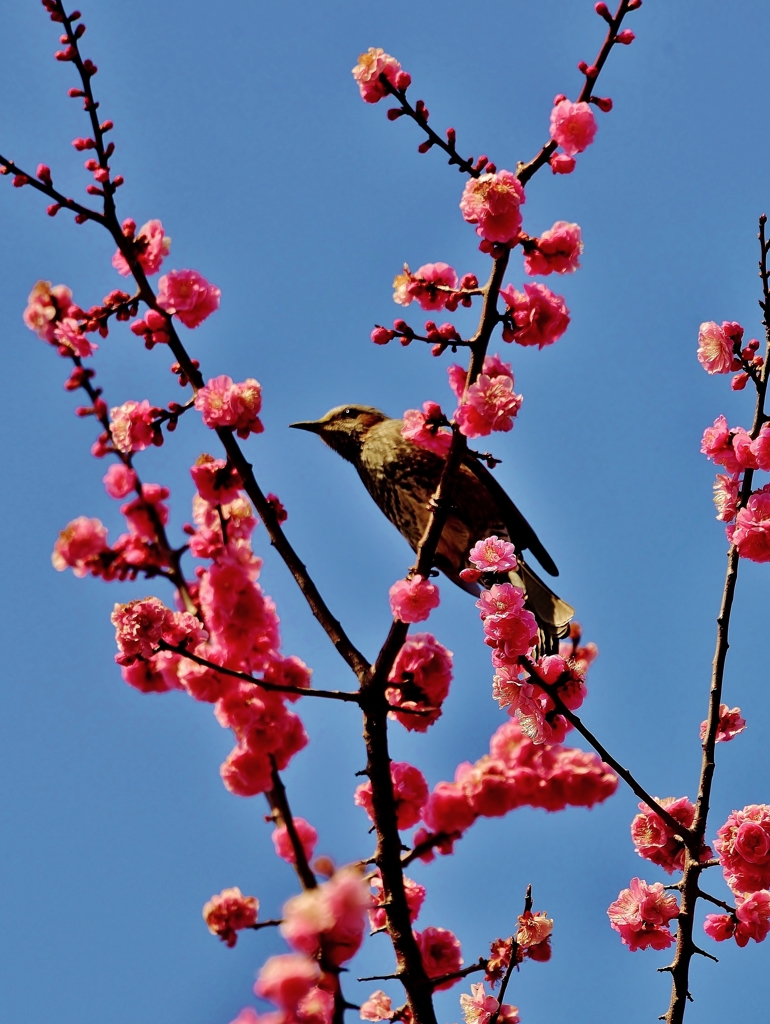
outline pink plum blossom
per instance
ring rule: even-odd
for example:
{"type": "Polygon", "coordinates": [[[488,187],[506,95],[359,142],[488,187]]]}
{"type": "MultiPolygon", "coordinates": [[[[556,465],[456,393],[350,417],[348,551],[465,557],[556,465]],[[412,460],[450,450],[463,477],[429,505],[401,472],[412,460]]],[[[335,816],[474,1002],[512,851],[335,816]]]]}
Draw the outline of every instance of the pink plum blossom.
{"type": "MultiPolygon", "coordinates": [[[[638,855],[661,867],[670,875],[674,870],[683,870],[685,858],[685,846],[678,834],[653,810],[645,802],[639,803],[640,813],[636,815],[631,824],[631,835],[634,846],[638,855]]],[[[658,799],[658,803],[678,822],[686,829],[691,827],[694,819],[695,807],[686,797],[658,799]]],[[[701,854],[701,859],[708,859],[711,855],[711,849],[704,847],[701,854]]]]}
{"type": "Polygon", "coordinates": [[[713,939],[718,942],[734,937],[738,946],[745,947],[750,939],[759,942],[764,941],[770,931],[770,890],[759,890],[744,898],[739,895],[736,899],[736,914],[708,914],[704,922],[704,931],[713,939]]]}
{"type": "MultiPolygon", "coordinates": [[[[378,871],[371,879],[370,884],[373,890],[373,905],[369,912],[370,925],[373,930],[378,930],[386,927],[387,919],[385,906],[389,899],[385,892],[381,876],[378,871]]],[[[426,895],[426,888],[404,875],[404,889],[411,922],[415,921],[418,916],[426,895]]]]}
{"type": "Polygon", "coordinates": [[[754,469],[758,468],[753,448],[754,443],[750,434],[742,427],[737,427],[732,432],[732,445],[736,461],[739,469],[744,469],[749,468],[754,469]]]}
{"type": "Polygon", "coordinates": [[[389,1020],[393,1013],[392,1000],[381,990],[376,990],[360,1005],[360,1019],[373,1022],[375,1023],[382,1021],[389,1020]]]}
{"type": "Polygon", "coordinates": [[[110,466],[103,479],[106,492],[111,497],[117,500],[123,499],[135,489],[137,477],[133,469],[121,462],[117,462],[110,466]]]}
{"type": "Polygon", "coordinates": [[[64,285],[51,286],[51,282],[38,281],[30,293],[27,306],[23,314],[23,319],[26,326],[37,334],[41,339],[50,343],[55,343],[54,335],[57,323],[78,309],[72,302],[72,291],[64,285]]]}
{"type": "MultiPolygon", "coordinates": [[[[429,791],[424,775],[415,767],[406,762],[392,762],[389,767],[392,781],[398,828],[402,830],[410,828],[420,821],[422,810],[428,799],[429,791]]],[[[372,804],[372,783],[368,780],[356,788],[354,799],[356,805],[363,807],[371,819],[374,820],[372,804]]]]}
{"type": "MultiPolygon", "coordinates": [[[[437,978],[447,974],[454,973],[462,967],[463,962],[460,942],[450,930],[431,926],[426,928],[421,932],[415,932],[415,937],[422,956],[424,968],[429,978],[437,978]]],[[[437,990],[451,988],[459,979],[451,979],[435,986],[437,990]]]]}
{"type": "Polygon", "coordinates": [[[191,468],[190,473],[200,496],[206,501],[215,505],[223,505],[234,501],[238,498],[242,486],[242,482],[239,475],[233,466],[224,459],[216,459],[204,453],[199,457],[191,468]]]}
{"type": "Polygon", "coordinates": [[[426,620],[430,614],[440,603],[440,594],[437,586],[418,574],[408,580],[402,579],[397,581],[391,587],[389,591],[391,610],[394,617],[405,623],[416,623],[426,620]]]}
{"type": "Polygon", "coordinates": [[[188,528],[191,554],[199,558],[220,558],[224,553],[225,546],[222,531],[222,517],[226,521],[227,543],[228,550],[243,552],[243,558],[247,561],[254,557],[250,554],[249,540],[257,523],[251,506],[246,499],[239,497],[217,509],[216,505],[206,501],[196,494],[193,499],[193,519],[197,529],[188,528]]]}
{"type": "Polygon", "coordinates": [[[502,762],[490,757],[483,757],[474,764],[466,763],[458,765],[455,774],[455,781],[461,788],[466,800],[476,815],[487,817],[498,817],[507,814],[516,804],[516,796],[505,766],[502,762]]]}
{"type": "Polygon", "coordinates": [[[125,454],[143,450],[152,444],[155,435],[153,424],[159,410],[150,405],[146,399],[141,402],[137,402],[132,400],[110,410],[110,433],[114,444],[117,449],[125,454]]]}
{"type": "Polygon", "coordinates": [[[318,985],[298,1002],[295,1014],[297,1024],[332,1024],[334,1013],[335,998],[333,993],[318,985]]]}
{"type": "Polygon", "coordinates": [[[389,677],[389,683],[400,685],[387,687],[386,696],[390,706],[422,711],[427,707],[433,710],[418,714],[394,710],[390,712],[390,717],[398,721],[409,731],[425,732],[431,724],[437,720],[441,713],[441,706],[448,695],[452,674],[452,652],[443,647],[430,633],[417,633],[409,636],[399,652],[389,677]]]}
{"type": "Polygon", "coordinates": [[[358,870],[351,867],[336,872],[330,880],[313,890],[308,890],[289,900],[284,906],[281,933],[293,949],[313,956],[322,948],[328,962],[337,967],[355,955],[362,942],[366,924],[366,911],[370,908],[372,901],[369,889],[358,870]]]}
{"type": "Polygon", "coordinates": [[[751,452],[757,469],[764,471],[770,470],[770,423],[764,423],[761,428],[757,438],[751,442],[751,452]]]}
{"type": "Polygon", "coordinates": [[[579,224],[557,221],[552,228],[546,231],[538,238],[532,239],[532,246],[525,249],[524,270],[529,276],[571,273],[580,267],[579,259],[583,249],[581,230],[579,224]]]}
{"type": "Polygon", "coordinates": [[[212,896],[203,909],[203,916],[211,933],[217,935],[231,948],[237,944],[237,930],[253,927],[257,921],[259,902],[255,897],[245,897],[238,887],[223,890],[219,895],[212,896]]]}
{"type": "Polygon", "coordinates": [[[200,576],[199,599],[205,622],[219,646],[239,667],[248,665],[254,671],[262,671],[279,645],[278,620],[273,602],[262,591],[255,579],[260,563],[256,560],[245,564],[233,553],[230,557],[220,559],[200,576]]]}
{"type": "Polygon", "coordinates": [[[745,507],[737,512],[735,526],[728,526],[728,537],[736,547],[740,556],[756,562],[770,562],[770,484],[751,494],[745,507]]]}
{"type": "Polygon", "coordinates": [[[668,922],[678,917],[679,909],[675,895],[666,894],[662,883],[647,884],[644,880],[633,878],[629,888],[622,890],[617,899],[610,906],[607,911],[612,928],[619,932],[623,944],[628,945],[630,951],[649,948],[660,950],[668,948],[675,941],[668,922]]]}
{"type": "Polygon", "coordinates": [[[464,993],[460,995],[460,1003],[466,1024],[488,1024],[492,1016],[498,1011],[499,1001],[492,995],[487,995],[484,982],[471,984],[471,995],[464,993]]]}
{"type": "Polygon", "coordinates": [[[60,534],[55,544],[52,559],[54,567],[60,572],[70,567],[76,576],[83,577],[89,574],[99,575],[102,564],[101,556],[110,550],[107,541],[107,530],[99,519],[81,516],[70,522],[60,534]]]}
{"type": "Polygon", "coordinates": [[[273,787],[272,766],[269,754],[239,743],[230,754],[220,768],[220,774],[226,789],[235,795],[249,797],[268,791],[273,787]]]}
{"type": "Polygon", "coordinates": [[[522,403],[522,397],[513,391],[514,381],[510,366],[495,356],[485,360],[485,369],[465,392],[461,404],[455,413],[455,418],[462,433],[469,438],[474,438],[488,435],[493,431],[509,431],[522,403]]]}
{"type": "Polygon", "coordinates": [[[520,947],[525,948],[543,943],[552,935],[554,921],[548,917],[546,912],[542,911],[534,913],[528,911],[518,917],[518,929],[515,936],[515,940],[520,947]]]}
{"type": "MultiPolygon", "coordinates": [[[[184,660],[177,654],[167,651],[160,651],[148,659],[138,660],[130,664],[121,666],[121,674],[124,681],[135,689],[142,693],[163,693],[184,688],[179,677],[179,670],[184,660]]],[[[193,664],[185,658],[184,664],[193,664]]]]}
{"type": "Polygon", "coordinates": [[[168,498],[170,493],[168,489],[157,484],[143,484],[141,490],[141,496],[136,496],[132,501],[122,505],[120,511],[126,517],[131,533],[140,537],[145,541],[152,542],[157,541],[158,523],[165,526],[168,521],[169,510],[163,499],[168,498]]]}
{"type": "Polygon", "coordinates": [[[487,645],[497,649],[505,658],[513,660],[528,653],[537,640],[538,630],[537,623],[532,613],[525,609],[523,591],[509,583],[495,585],[483,593],[476,604],[484,625],[485,641],[487,645]]]}
{"type": "Polygon", "coordinates": [[[379,76],[384,75],[388,82],[395,88],[399,90],[405,90],[411,83],[411,77],[407,72],[403,71],[399,62],[380,48],[370,48],[367,52],[360,54],[357,65],[352,69],[352,73],[359,87],[362,99],[368,103],[375,103],[388,95],[388,91],[381,81],[379,76]]]}
{"type": "Polygon", "coordinates": [[[583,151],[593,142],[597,129],[595,117],[589,103],[585,102],[574,103],[566,99],[561,99],[552,109],[550,119],[550,130],[551,136],[561,147],[568,156],[572,156],[583,151]]]}
{"type": "Polygon", "coordinates": [[[707,914],[704,921],[704,930],[713,940],[718,942],[725,941],[734,936],[737,923],[736,919],[732,915],[724,914],[707,914]]]}
{"type": "Polygon", "coordinates": [[[441,290],[435,286],[456,290],[458,286],[458,278],[454,269],[446,263],[439,263],[422,265],[414,273],[410,272],[408,266],[404,266],[404,272],[394,278],[394,302],[407,307],[414,300],[426,311],[444,309],[451,295],[451,291],[441,290]]]}
{"type": "Polygon", "coordinates": [[[477,224],[477,234],[486,241],[494,243],[511,244],[517,240],[521,227],[522,219],[520,207],[525,201],[524,189],[514,174],[506,170],[501,170],[493,174],[489,173],[482,174],[477,178],[472,178],[466,183],[460,205],[464,219],[471,224],[477,224]]]}
{"type": "Polygon", "coordinates": [[[721,327],[715,322],[705,322],[700,325],[698,336],[698,343],[697,358],[708,374],[723,374],[731,371],[734,358],[734,341],[733,336],[727,334],[724,328],[732,326],[725,322],[721,327]]]}
{"type": "Polygon", "coordinates": [[[737,926],[735,932],[735,940],[739,946],[744,947],[751,938],[756,942],[763,942],[770,931],[770,892],[765,889],[751,893],[746,899],[736,899],[736,908],[737,926]]]}
{"type": "Polygon", "coordinates": [[[736,516],[741,483],[740,475],[731,476],[723,474],[717,474],[713,488],[713,499],[717,512],[716,518],[720,521],[728,523],[732,522],[736,516]]]}
{"type": "Polygon", "coordinates": [[[195,400],[195,408],[201,412],[205,425],[213,429],[220,427],[232,427],[244,440],[251,433],[260,433],[264,429],[258,416],[262,403],[262,386],[254,379],[250,378],[240,383],[235,383],[228,375],[222,375],[208,381],[206,385],[198,391],[195,400]]]}
{"type": "MultiPolygon", "coordinates": [[[[160,220],[154,219],[144,224],[139,230],[133,243],[136,254],[137,261],[147,275],[153,275],[158,272],[164,259],[170,252],[171,239],[164,232],[163,226],[160,220]]],[[[117,250],[112,259],[112,265],[122,276],[126,277],[130,275],[131,269],[121,251],[117,250]]]]}
{"type": "Polygon", "coordinates": [[[208,636],[197,617],[185,612],[172,612],[156,596],[135,600],[123,605],[116,604],[111,617],[116,633],[116,640],[119,650],[116,660],[119,664],[130,664],[138,658],[147,658],[156,652],[162,641],[174,646],[189,644],[192,649],[208,636]]]}
{"type": "MultiPolygon", "coordinates": [[[[730,708],[725,704],[720,704],[718,724],[714,742],[727,742],[746,730],[746,722],[742,715],[739,707],[730,708]]],[[[700,728],[700,737],[703,742],[706,738],[708,722],[703,721],[700,728]]]]}
{"type": "Polygon", "coordinates": [[[754,804],[732,812],[725,823],[718,831],[715,843],[727,882],[733,892],[743,894],[770,887],[770,806],[763,804],[754,804]]]}
{"type": "Polygon", "coordinates": [[[461,785],[447,782],[439,782],[431,793],[423,811],[423,820],[432,832],[450,835],[466,831],[477,817],[461,785]]]}
{"type": "Polygon", "coordinates": [[[301,954],[292,953],[272,957],[265,963],[260,972],[254,990],[257,995],[274,1003],[287,1012],[292,1012],[303,997],[307,995],[320,979],[321,971],[317,962],[301,954]]]}
{"type": "Polygon", "coordinates": [[[188,328],[196,328],[210,315],[220,307],[221,290],[207,281],[195,270],[170,271],[159,280],[157,301],[159,306],[175,316],[188,328]]]}
{"type": "MultiPolygon", "coordinates": [[[[296,832],[305,855],[306,860],[311,861],[318,839],[318,834],[315,828],[302,817],[294,817],[293,821],[296,832]]],[[[286,825],[281,825],[272,832],[272,839],[277,855],[290,864],[296,864],[296,857],[286,825]]]]}
{"type": "Polygon", "coordinates": [[[440,407],[437,403],[428,401],[423,404],[423,411],[415,410],[406,410],[403,417],[402,436],[419,446],[433,452],[438,455],[444,456],[448,453],[452,440],[452,431],[440,427],[438,423],[445,419],[440,407]]]}
{"type": "Polygon", "coordinates": [[[78,321],[71,317],[65,317],[54,326],[53,333],[53,343],[59,346],[60,354],[67,354],[72,353],[82,358],[90,356],[98,349],[98,345],[90,341],[80,328],[78,321]]]}
{"type": "Polygon", "coordinates": [[[549,159],[549,163],[553,174],[569,174],[575,169],[576,161],[574,157],[562,152],[554,152],[549,159]]]}
{"type": "Polygon", "coordinates": [[[732,442],[733,436],[737,431],[731,431],[724,416],[720,415],[715,420],[713,426],[705,429],[702,438],[700,451],[716,464],[724,466],[730,474],[737,474],[741,468],[735,453],[732,442]]]}
{"type": "Polygon", "coordinates": [[[563,298],[554,294],[544,285],[537,283],[523,285],[523,292],[519,292],[511,285],[500,290],[500,295],[508,306],[513,326],[505,326],[503,330],[503,339],[508,342],[514,341],[523,346],[537,346],[542,348],[557,341],[565,332],[570,322],[569,312],[563,298]]]}
{"type": "Polygon", "coordinates": [[[473,765],[464,764],[457,767],[454,783],[441,782],[435,787],[422,817],[434,832],[448,833],[465,830],[477,816],[497,817],[518,806],[540,807],[550,812],[562,810],[566,806],[592,806],[607,799],[617,789],[618,777],[594,754],[553,743],[536,743],[523,732],[518,721],[514,718],[498,728],[490,741],[489,752],[473,765]]]}
{"type": "Polygon", "coordinates": [[[468,559],[475,568],[483,572],[491,571],[496,573],[507,572],[517,568],[514,545],[507,541],[500,539],[496,535],[492,535],[477,542],[469,552],[468,559]]]}

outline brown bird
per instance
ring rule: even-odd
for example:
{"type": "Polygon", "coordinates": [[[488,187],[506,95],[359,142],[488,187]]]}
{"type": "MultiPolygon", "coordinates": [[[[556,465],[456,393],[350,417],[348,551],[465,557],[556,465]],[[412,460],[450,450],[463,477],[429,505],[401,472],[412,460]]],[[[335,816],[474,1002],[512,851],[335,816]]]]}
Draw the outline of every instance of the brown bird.
{"type": "MultiPolygon", "coordinates": [[[[327,445],[354,465],[367,490],[381,510],[416,551],[429,518],[429,502],[438,485],[444,463],[443,458],[402,437],[403,420],[390,418],[373,407],[352,405],[333,408],[319,420],[293,423],[289,426],[318,434],[327,445]]],[[[462,581],[458,573],[469,566],[468,553],[476,542],[493,534],[514,544],[520,571],[509,574],[512,583],[525,589],[528,605],[540,624],[544,651],[554,651],[559,637],[565,635],[575,610],[551,591],[523,560],[522,552],[529,551],[550,575],[558,575],[557,567],[525,518],[490,471],[475,457],[467,453],[454,483],[451,509],[437,549],[434,566],[462,589],[478,595],[479,586],[462,581]]]]}

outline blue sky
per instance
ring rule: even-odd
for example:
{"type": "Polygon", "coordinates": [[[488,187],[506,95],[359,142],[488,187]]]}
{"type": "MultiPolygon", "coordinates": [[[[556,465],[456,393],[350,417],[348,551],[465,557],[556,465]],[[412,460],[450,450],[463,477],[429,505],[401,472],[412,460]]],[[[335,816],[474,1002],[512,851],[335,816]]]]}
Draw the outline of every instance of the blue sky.
{"type": "MultiPolygon", "coordinates": [[[[264,434],[246,445],[260,481],[288,505],[288,534],[357,644],[373,656],[388,628],[387,588],[410,564],[408,548],[370,502],[350,468],[312,437],[285,428],[343,402],[373,403],[395,416],[429,398],[449,403],[444,367],[418,346],[376,348],[367,340],[372,324],[394,318],[390,282],[403,263],[445,262],[482,276],[487,266],[457,208],[463,179],[434,152],[420,157],[415,127],[362,104],[349,72],[360,50],[378,44],[401,59],[438,128],[454,125],[463,152],[486,153],[504,168],[531,157],[545,140],[553,95],[579,91],[578,59],[592,59],[604,31],[588,0],[496,0],[475,9],[452,0],[402,10],[349,0],[224,3],[93,0],[84,11],[102,114],[114,120],[123,215],[161,218],[172,239],[171,267],[194,267],[222,288],[222,309],[187,339],[207,375],[256,376],[265,387],[264,434]]],[[[591,672],[585,719],[658,796],[693,794],[727,542],[711,506],[712,470],[698,451],[701,431],[720,413],[748,426],[751,398],[704,374],[694,358],[698,323],[736,319],[758,334],[756,217],[767,208],[770,144],[762,124],[769,11],[764,3],[648,2],[630,21],[638,41],[614,53],[598,90],[616,103],[571,177],[539,173],[528,188],[524,228],[535,234],[560,219],[581,223],[586,247],[581,272],[557,283],[573,314],[568,335],[542,354],[492,343],[512,364],[525,402],[513,432],[491,440],[503,481],[562,569],[559,586],[602,654],[591,672]]],[[[116,537],[120,517],[99,483],[106,467],[88,455],[93,425],[74,418],[61,363],[20,322],[26,296],[38,278],[67,283],[87,306],[118,285],[109,238],[62,215],[50,222],[37,195],[0,181],[0,320],[6,384],[2,406],[5,564],[0,593],[4,665],[0,727],[2,1021],[12,1024],[226,1024],[248,1003],[255,970],[282,942],[273,934],[246,935],[232,952],[207,933],[199,912],[211,894],[233,884],[259,896],[270,917],[295,888],[291,871],[273,856],[262,801],[242,801],[223,790],[217,770],[231,743],[207,709],[178,694],[144,697],[124,685],[113,662],[112,604],[152,591],[147,584],[109,585],[53,572],[49,555],[59,529],[78,514],[100,516],[116,537]]],[[[526,1023],[654,1020],[669,1004],[664,953],[628,953],[608,926],[605,910],[631,876],[664,877],[636,856],[627,833],[636,800],[622,789],[605,806],[553,815],[527,810],[474,826],[451,857],[414,872],[430,893],[420,920],[456,930],[469,963],[497,936],[509,934],[527,884],[556,921],[552,963],[527,965],[509,990],[526,1023]]],[[[81,111],[65,94],[72,72],[51,59],[57,34],[38,4],[25,0],[0,11],[0,152],[31,168],[44,160],[68,194],[79,196],[88,179],[69,140],[85,131],[81,111]]],[[[432,784],[483,753],[502,716],[489,697],[489,661],[471,599],[446,585],[430,627],[455,653],[456,674],[444,717],[424,739],[393,730],[394,756],[418,763],[432,784]]],[[[769,798],[764,617],[768,569],[743,565],[724,698],[745,711],[747,734],[720,749],[711,836],[732,808],[769,798]]],[[[312,741],[286,774],[292,804],[321,831],[320,850],[346,861],[370,852],[366,819],[350,798],[363,757],[355,710],[318,702],[303,708],[312,741]]],[[[695,963],[688,1021],[758,1017],[766,947],[716,949],[721,963],[695,963]]],[[[285,649],[312,664],[318,685],[347,687],[351,681],[259,529],[254,544],[265,561],[263,584],[279,605],[285,649]]],[[[177,396],[163,349],[148,354],[128,331],[114,331],[95,362],[110,405],[145,397],[160,405],[177,396]]],[[[142,458],[143,477],[171,486],[175,534],[190,516],[190,463],[214,442],[188,417],[168,444],[142,458]]],[[[381,937],[353,965],[353,974],[381,973],[392,962],[381,937]]],[[[457,989],[439,998],[439,1020],[458,1021],[457,989]]],[[[521,285],[521,263],[514,258],[508,280],[521,285]]]]}

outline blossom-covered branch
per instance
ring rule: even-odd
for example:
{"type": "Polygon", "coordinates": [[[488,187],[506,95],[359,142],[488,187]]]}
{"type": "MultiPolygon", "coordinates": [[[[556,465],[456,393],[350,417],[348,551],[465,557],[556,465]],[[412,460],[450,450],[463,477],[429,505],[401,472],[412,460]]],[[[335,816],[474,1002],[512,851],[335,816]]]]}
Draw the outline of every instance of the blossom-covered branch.
{"type": "MultiPolygon", "coordinates": [[[[747,542],[743,545],[736,529],[728,552],[725,582],[717,624],[716,646],[714,655],[705,732],[702,742],[702,761],[692,834],[695,844],[703,844],[707,830],[711,791],[715,768],[715,748],[722,720],[721,714],[725,664],[729,647],[729,628],[741,554],[751,557],[758,554],[747,542]]],[[[689,993],[689,969],[692,956],[701,952],[693,940],[694,915],[698,899],[703,897],[698,882],[704,866],[690,852],[685,859],[681,888],[682,894],[676,950],[669,969],[672,976],[672,993],[665,1024],[679,1024],[683,1020],[689,993]]],[[[770,272],[767,267],[770,244],[766,237],[767,216],[762,215],[759,222],[760,259],[759,274],[762,284],[761,306],[765,333],[765,353],[758,378],[754,380],[756,397],[752,427],[749,433],[750,443],[755,445],[760,438],[766,421],[765,404],[770,363],[770,272]]],[[[751,495],[755,468],[750,462],[745,468],[734,512],[738,522],[744,517],[748,525],[758,517],[746,516],[752,501],[757,499],[751,495]]],[[[770,892],[763,903],[765,928],[754,931],[754,937],[765,936],[770,925],[770,892]]],[[[732,352],[734,332],[728,332],[723,347],[732,352]]],[[[745,885],[738,884],[738,890],[746,893],[745,885]]],[[[738,924],[738,919],[734,917],[733,931],[738,924]]],[[[709,369],[705,356],[702,362],[709,369]]],[[[770,834],[766,842],[770,848],[770,834]]],[[[759,556],[766,561],[769,556],[759,556]]],[[[750,535],[750,528],[744,532],[750,535]]]]}

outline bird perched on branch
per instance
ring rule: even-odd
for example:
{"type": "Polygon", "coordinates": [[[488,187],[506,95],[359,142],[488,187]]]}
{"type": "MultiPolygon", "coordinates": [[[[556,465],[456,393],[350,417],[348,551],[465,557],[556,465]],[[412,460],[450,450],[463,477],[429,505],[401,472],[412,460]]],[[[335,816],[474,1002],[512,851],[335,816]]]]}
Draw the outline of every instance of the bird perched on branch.
{"type": "MultiPolygon", "coordinates": [[[[493,534],[514,543],[519,569],[509,575],[511,582],[525,590],[528,605],[540,625],[544,651],[555,650],[558,638],[566,634],[574,609],[552,592],[523,559],[522,552],[529,551],[549,575],[559,575],[556,566],[534,531],[500,484],[477,457],[467,452],[459,469],[452,489],[452,504],[434,559],[435,566],[462,589],[478,595],[479,586],[462,580],[459,573],[469,566],[468,553],[476,542],[493,534]]],[[[361,479],[376,503],[416,552],[430,516],[429,502],[439,483],[445,459],[402,436],[403,420],[390,418],[372,406],[352,405],[333,408],[319,420],[293,423],[291,427],[318,434],[326,444],[355,466],[361,479]]]]}

